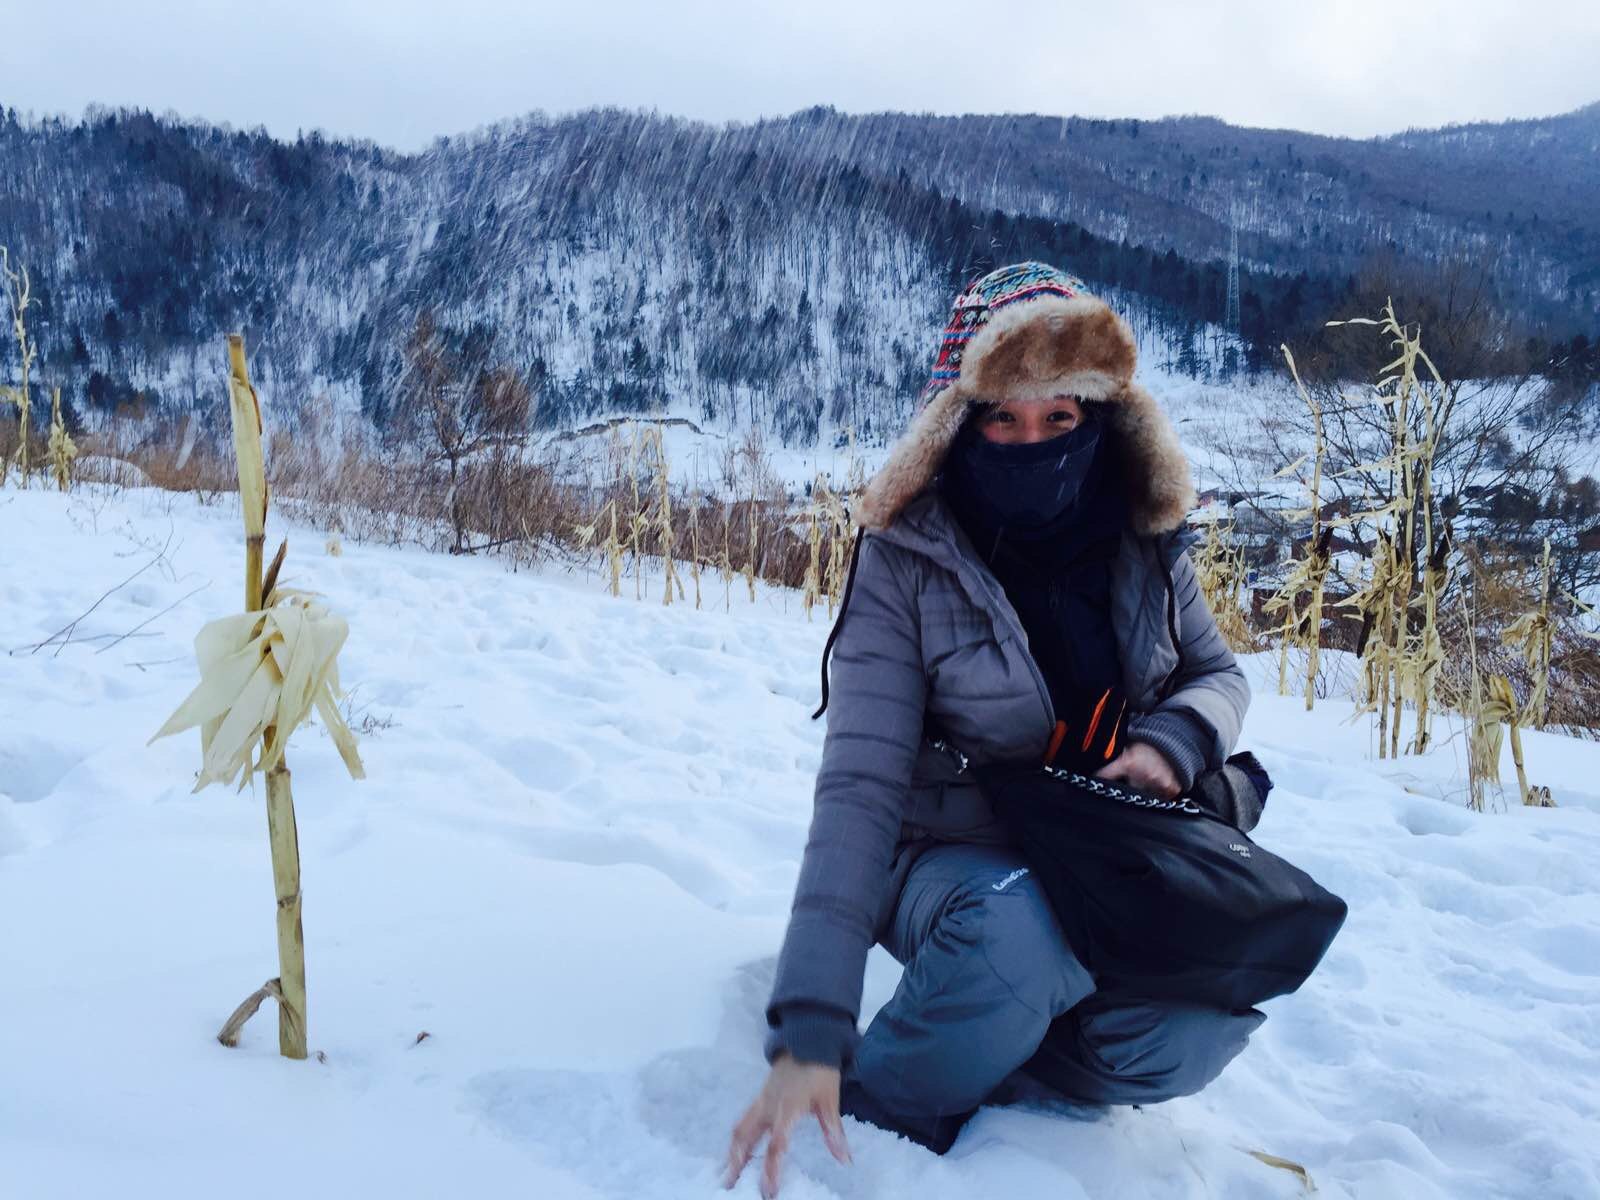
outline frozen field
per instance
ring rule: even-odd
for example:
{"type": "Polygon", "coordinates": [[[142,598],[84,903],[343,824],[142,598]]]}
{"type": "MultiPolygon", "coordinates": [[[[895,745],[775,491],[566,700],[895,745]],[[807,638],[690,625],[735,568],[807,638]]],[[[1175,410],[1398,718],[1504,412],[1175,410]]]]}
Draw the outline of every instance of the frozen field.
{"type": "MultiPolygon", "coordinates": [[[[826,620],[805,621],[796,595],[764,590],[757,604],[708,580],[704,609],[604,593],[597,575],[507,572],[498,563],[352,545],[331,557],[320,534],[289,528],[288,579],[325,594],[353,631],[340,665],[369,778],[351,782],[321,727],[302,728],[291,747],[305,888],[311,1061],[280,1060],[270,1003],[229,1051],[213,1035],[237,1002],[276,971],[270,864],[260,795],[189,791],[200,754],[193,733],[144,744],[195,681],[191,639],[201,623],[240,606],[242,553],[236,508],[148,491],[72,495],[0,490],[0,1078],[0,1194],[9,1200],[303,1197],[714,1197],[730,1126],[761,1082],[760,1016],[805,834],[823,729],[809,720],[826,620]],[[72,631],[31,652],[111,591],[72,631]]],[[[1259,685],[1244,738],[1279,782],[1256,836],[1348,898],[1351,917],[1320,971],[1298,995],[1277,1000],[1248,1051],[1203,1095],[1144,1110],[984,1109],[945,1159],[847,1120],[855,1167],[833,1164],[813,1128],[798,1134],[782,1193],[797,1200],[831,1197],[1292,1197],[1301,1181],[1248,1155],[1256,1149],[1304,1163],[1324,1198],[1600,1198],[1600,744],[1525,733],[1531,778],[1551,786],[1559,808],[1474,814],[1462,807],[1464,747],[1443,724],[1434,753],[1381,770],[1342,698],[1309,715],[1259,685]]],[[[899,968],[876,950],[867,980],[869,1009],[888,998],[899,968]]]]}

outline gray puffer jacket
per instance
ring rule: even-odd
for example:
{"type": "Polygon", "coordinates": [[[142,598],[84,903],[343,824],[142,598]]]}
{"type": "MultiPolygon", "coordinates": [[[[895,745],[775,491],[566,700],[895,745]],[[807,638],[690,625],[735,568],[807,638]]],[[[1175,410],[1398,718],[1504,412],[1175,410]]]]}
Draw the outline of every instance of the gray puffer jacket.
{"type": "MultiPolygon", "coordinates": [[[[931,744],[940,738],[976,761],[1041,758],[1056,722],[1049,694],[1012,605],[938,494],[930,488],[909,501],[886,528],[864,534],[853,589],[835,635],[828,726],[814,797],[814,814],[769,1008],[768,1059],[784,1051],[803,1061],[841,1063],[855,1044],[865,960],[918,854],[937,841],[1001,842],[1006,836],[976,786],[959,774],[955,756],[931,744]]],[[[1200,769],[1220,766],[1235,746],[1249,699],[1248,686],[1203,599],[1179,532],[1126,532],[1112,569],[1112,616],[1129,704],[1126,739],[1151,743],[1174,764],[1186,788],[1200,769]]]]}

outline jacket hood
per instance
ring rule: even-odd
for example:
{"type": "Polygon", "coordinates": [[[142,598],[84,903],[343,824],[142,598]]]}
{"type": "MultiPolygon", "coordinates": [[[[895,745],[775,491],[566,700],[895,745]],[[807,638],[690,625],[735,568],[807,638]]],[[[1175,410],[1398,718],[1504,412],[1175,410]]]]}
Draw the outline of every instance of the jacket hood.
{"type": "Polygon", "coordinates": [[[980,405],[1069,394],[1095,405],[1107,427],[1109,449],[1120,456],[1133,531],[1146,536],[1179,527],[1195,503],[1190,466],[1168,417],[1147,391],[1132,382],[1136,361],[1135,341],[1125,322],[1102,301],[1082,290],[1082,283],[1044,264],[1028,263],[1000,269],[974,283],[957,298],[924,403],[862,495],[857,517],[865,529],[886,530],[911,500],[931,483],[971,409],[980,405]]]}

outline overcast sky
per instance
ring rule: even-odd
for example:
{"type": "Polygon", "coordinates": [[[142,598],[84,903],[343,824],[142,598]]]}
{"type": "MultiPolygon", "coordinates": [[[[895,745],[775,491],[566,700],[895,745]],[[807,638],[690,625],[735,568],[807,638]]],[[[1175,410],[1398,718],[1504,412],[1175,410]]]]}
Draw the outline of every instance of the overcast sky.
{"type": "Polygon", "coordinates": [[[784,0],[623,0],[257,0],[251,4],[182,0],[0,0],[0,102],[33,112],[79,115],[88,103],[135,106],[294,136],[298,129],[362,136],[404,149],[537,108],[554,114],[607,103],[713,120],[757,118],[824,103],[849,111],[1019,112],[1135,117],[1204,112],[1237,123],[1363,136],[1419,126],[1564,112],[1600,98],[1600,3],[1595,0],[1104,0],[784,0]]]}

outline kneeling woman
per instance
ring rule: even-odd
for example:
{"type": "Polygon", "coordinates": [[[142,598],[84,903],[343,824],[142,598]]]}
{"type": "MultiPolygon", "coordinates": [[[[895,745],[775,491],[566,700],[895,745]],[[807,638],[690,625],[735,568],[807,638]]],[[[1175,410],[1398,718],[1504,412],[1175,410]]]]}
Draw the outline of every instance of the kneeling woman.
{"type": "MultiPolygon", "coordinates": [[[[1136,350],[1126,325],[1076,280],[1040,263],[995,270],[958,296],[920,412],[864,495],[859,516],[866,533],[831,653],[831,703],[813,820],[768,1012],[770,1076],[729,1147],[730,1186],[764,1134],[770,1135],[763,1191],[771,1195],[792,1123],[814,1113],[835,1156],[846,1158],[840,1109],[943,1152],[977,1106],[1030,1092],[1101,1104],[1151,1103],[1200,1090],[1240,1051],[1262,1015],[1100,993],[1066,940],[1047,899],[960,762],[1043,759],[1059,721],[1086,734],[1059,747],[1056,762],[1171,798],[1230,755],[1249,699],[1248,687],[1201,596],[1178,533],[1194,500],[1187,463],[1167,417],[1132,379],[1136,350]],[[856,1028],[867,951],[878,940],[906,967],[897,991],[859,1039],[856,1028]]],[[[1223,814],[1248,829],[1258,812],[1223,814]]]]}

